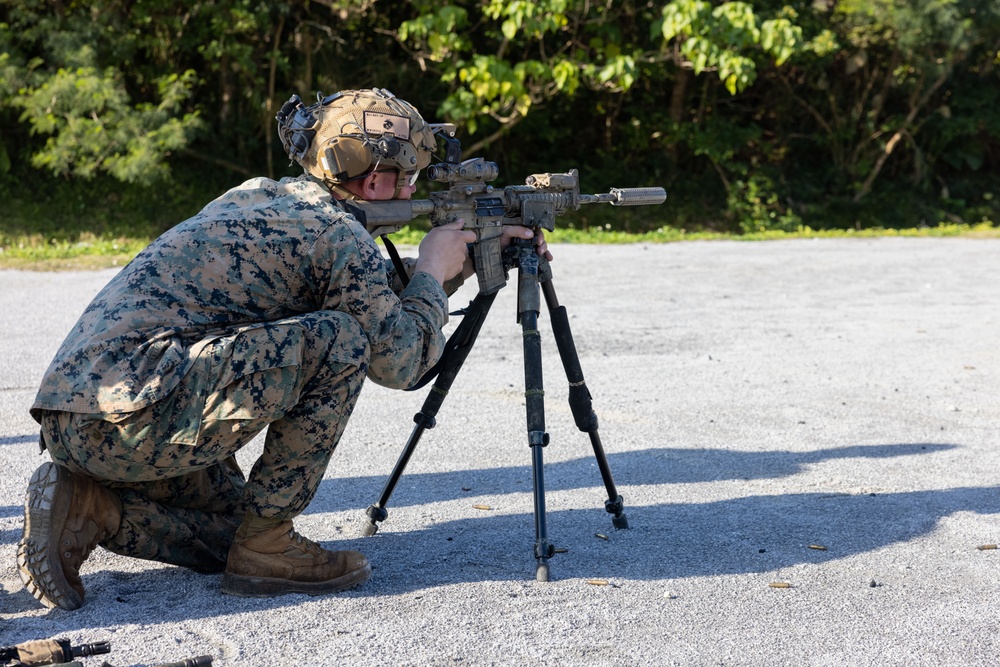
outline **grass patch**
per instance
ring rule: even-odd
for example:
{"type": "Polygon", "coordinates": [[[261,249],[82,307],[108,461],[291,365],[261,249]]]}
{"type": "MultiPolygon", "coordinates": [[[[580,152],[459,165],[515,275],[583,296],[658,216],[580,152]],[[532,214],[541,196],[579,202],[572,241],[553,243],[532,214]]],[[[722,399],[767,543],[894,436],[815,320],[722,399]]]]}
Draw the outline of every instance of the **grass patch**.
{"type": "Polygon", "coordinates": [[[0,197],[4,202],[0,215],[0,268],[42,270],[97,269],[123,265],[165,230],[197,213],[205,204],[235,184],[233,177],[211,173],[200,173],[178,170],[176,177],[154,188],[125,184],[106,177],[90,181],[64,180],[37,173],[29,182],[0,181],[0,197]]]}
{"type": "MultiPolygon", "coordinates": [[[[803,227],[794,232],[768,231],[750,234],[734,234],[715,232],[689,232],[669,227],[639,234],[596,228],[586,230],[558,228],[547,234],[551,244],[589,244],[673,243],[687,241],[714,241],[718,240],[757,241],[822,238],[937,237],[1000,238],[1000,228],[988,221],[974,225],[946,223],[933,227],[904,229],[820,230],[803,227]]],[[[5,238],[0,246],[0,269],[14,269],[48,271],[101,269],[124,265],[152,240],[153,236],[107,236],[81,232],[75,240],[47,238],[40,234],[23,235],[16,238],[5,238]]],[[[407,227],[390,237],[397,246],[417,246],[426,233],[423,229],[407,227]]]]}
{"type": "Polygon", "coordinates": [[[0,246],[0,268],[48,271],[94,269],[122,266],[128,262],[153,239],[148,235],[134,237],[98,235],[83,231],[73,240],[46,236],[37,233],[8,236],[0,246]]]}
{"type": "MultiPolygon", "coordinates": [[[[36,174],[31,183],[0,182],[0,195],[5,203],[0,212],[0,269],[49,270],[82,270],[122,266],[165,230],[197,213],[204,205],[242,180],[229,174],[177,168],[174,177],[157,188],[143,188],[104,178],[85,181],[63,180],[36,174]]],[[[977,238],[1000,238],[1000,229],[980,212],[978,224],[945,223],[911,228],[878,227],[815,229],[805,226],[793,231],[768,231],[740,234],[726,232],[731,226],[686,220],[682,202],[670,200],[664,207],[648,206],[633,207],[585,206],[556,220],[557,229],[547,235],[551,243],[596,244],[659,243],[714,240],[759,241],[798,238],[867,238],[885,236],[931,237],[962,236],[977,238]]],[[[417,246],[429,228],[427,220],[421,218],[392,236],[394,243],[401,246],[417,246]]],[[[824,214],[822,227],[836,227],[831,221],[824,214]]],[[[702,210],[702,217],[714,216],[711,212],[702,210]]]]}

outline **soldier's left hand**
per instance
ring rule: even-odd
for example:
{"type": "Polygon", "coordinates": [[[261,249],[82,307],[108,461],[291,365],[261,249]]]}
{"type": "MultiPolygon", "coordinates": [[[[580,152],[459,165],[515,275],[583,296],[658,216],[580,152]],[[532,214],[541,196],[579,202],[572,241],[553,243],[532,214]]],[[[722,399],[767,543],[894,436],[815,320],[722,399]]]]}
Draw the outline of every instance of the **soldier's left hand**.
{"type": "Polygon", "coordinates": [[[545,257],[548,261],[552,261],[553,257],[551,253],[548,249],[543,230],[539,229],[536,233],[533,229],[521,226],[509,225],[505,225],[502,229],[501,247],[505,247],[509,246],[512,240],[517,238],[526,239],[535,238],[536,251],[539,256],[545,257]]]}
{"type": "MultiPolygon", "coordinates": [[[[531,239],[534,235],[536,250],[537,254],[552,262],[553,257],[551,253],[548,249],[543,230],[538,230],[537,233],[531,228],[513,225],[504,225],[502,229],[501,244],[501,248],[505,248],[509,246],[514,239],[531,239]]],[[[464,279],[468,279],[475,274],[471,257],[467,257],[462,274],[464,279]]]]}

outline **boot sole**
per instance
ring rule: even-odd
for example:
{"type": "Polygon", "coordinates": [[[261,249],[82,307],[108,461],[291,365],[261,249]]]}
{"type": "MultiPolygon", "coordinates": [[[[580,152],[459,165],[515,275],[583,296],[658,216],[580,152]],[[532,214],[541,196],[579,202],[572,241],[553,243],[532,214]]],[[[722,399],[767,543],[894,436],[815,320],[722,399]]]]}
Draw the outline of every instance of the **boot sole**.
{"type": "Polygon", "coordinates": [[[371,577],[371,565],[367,564],[363,567],[331,580],[322,582],[303,582],[274,578],[255,577],[225,573],[222,578],[221,593],[242,597],[273,597],[297,593],[315,596],[341,592],[352,589],[366,582],[371,577]]]}
{"type": "Polygon", "coordinates": [[[64,527],[69,510],[69,499],[58,491],[61,469],[53,463],[44,463],[34,473],[29,483],[25,503],[25,515],[23,533],[17,552],[17,564],[20,577],[26,589],[43,605],[50,608],[58,607],[73,611],[83,605],[83,599],[67,580],[63,571],[56,542],[64,527]]]}

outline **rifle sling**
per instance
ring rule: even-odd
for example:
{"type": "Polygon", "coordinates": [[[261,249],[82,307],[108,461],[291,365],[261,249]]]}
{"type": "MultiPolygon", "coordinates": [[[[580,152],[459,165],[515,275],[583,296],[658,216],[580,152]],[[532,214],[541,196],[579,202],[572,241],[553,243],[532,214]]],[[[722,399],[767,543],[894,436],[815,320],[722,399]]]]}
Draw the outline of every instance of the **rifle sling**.
{"type": "Polygon", "coordinates": [[[409,282],[409,278],[407,272],[400,256],[394,245],[390,240],[388,235],[382,235],[381,238],[384,243],[403,286],[404,290],[409,282]]]}

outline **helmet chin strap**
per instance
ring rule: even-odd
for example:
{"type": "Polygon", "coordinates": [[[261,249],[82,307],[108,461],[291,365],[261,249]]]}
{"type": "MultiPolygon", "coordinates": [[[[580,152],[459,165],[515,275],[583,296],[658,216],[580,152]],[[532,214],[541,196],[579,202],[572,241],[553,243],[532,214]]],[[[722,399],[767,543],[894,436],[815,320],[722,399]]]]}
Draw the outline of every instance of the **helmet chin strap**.
{"type": "Polygon", "coordinates": [[[405,172],[401,170],[397,170],[398,175],[397,177],[395,189],[393,199],[397,199],[400,195],[404,188],[407,184],[408,178],[405,172]]]}
{"type": "MultiPolygon", "coordinates": [[[[333,194],[344,200],[365,200],[365,198],[345,188],[339,183],[327,180],[326,184],[333,194]]],[[[398,175],[396,179],[394,192],[392,199],[398,198],[402,192],[404,187],[408,186],[408,178],[405,172],[401,170],[397,170],[398,175]]],[[[368,176],[378,173],[386,173],[372,171],[368,176]]]]}
{"type": "MultiPolygon", "coordinates": [[[[407,178],[405,172],[397,168],[397,177],[394,191],[392,199],[397,199],[401,193],[403,188],[406,184],[407,178]]],[[[372,172],[370,173],[383,173],[378,171],[379,167],[381,164],[381,157],[379,157],[371,168],[372,172]]]]}
{"type": "Polygon", "coordinates": [[[340,184],[333,182],[327,182],[327,185],[331,192],[341,199],[352,201],[362,199],[359,196],[342,187],[340,184]]]}

